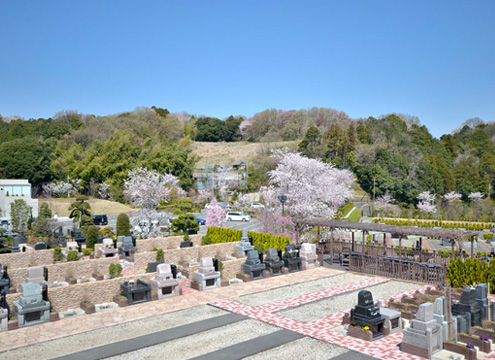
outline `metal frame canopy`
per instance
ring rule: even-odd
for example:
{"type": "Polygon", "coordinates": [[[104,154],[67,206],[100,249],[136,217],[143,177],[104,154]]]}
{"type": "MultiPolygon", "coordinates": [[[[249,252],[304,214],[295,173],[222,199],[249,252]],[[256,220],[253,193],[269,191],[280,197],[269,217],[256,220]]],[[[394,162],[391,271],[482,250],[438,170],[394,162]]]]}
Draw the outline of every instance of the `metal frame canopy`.
{"type": "Polygon", "coordinates": [[[297,219],[294,223],[316,226],[321,226],[333,228],[345,228],[355,230],[380,232],[385,233],[395,233],[399,235],[412,235],[433,238],[442,238],[452,240],[457,240],[478,236],[479,232],[473,231],[465,231],[456,229],[444,228],[425,228],[413,226],[403,226],[373,223],[364,223],[338,220],[316,219],[297,219]]]}

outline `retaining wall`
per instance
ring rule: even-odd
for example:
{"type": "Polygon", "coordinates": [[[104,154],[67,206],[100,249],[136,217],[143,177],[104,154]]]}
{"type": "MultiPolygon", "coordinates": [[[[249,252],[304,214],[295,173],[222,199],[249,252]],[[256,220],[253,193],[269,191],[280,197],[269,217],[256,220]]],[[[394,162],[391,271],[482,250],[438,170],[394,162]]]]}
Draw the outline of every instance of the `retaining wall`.
{"type": "Polygon", "coordinates": [[[12,253],[0,254],[0,264],[9,266],[9,270],[15,268],[25,268],[36,265],[37,266],[52,264],[54,263],[53,256],[53,249],[46,250],[36,250],[17,253],[12,253]]]}

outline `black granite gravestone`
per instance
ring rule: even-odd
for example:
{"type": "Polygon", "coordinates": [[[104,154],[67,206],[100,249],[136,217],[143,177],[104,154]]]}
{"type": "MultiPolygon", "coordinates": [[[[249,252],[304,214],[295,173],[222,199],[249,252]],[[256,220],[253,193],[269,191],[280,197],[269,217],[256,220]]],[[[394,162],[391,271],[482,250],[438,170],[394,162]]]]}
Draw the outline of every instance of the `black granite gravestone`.
{"type": "Polygon", "coordinates": [[[373,333],[373,340],[383,337],[382,329],[385,320],[383,316],[381,316],[379,307],[374,304],[372,295],[370,291],[366,290],[361,290],[358,294],[358,305],[353,309],[351,309],[351,325],[357,325],[363,327],[367,326],[373,333]]]}
{"type": "Polygon", "coordinates": [[[462,292],[461,300],[456,303],[452,305],[452,315],[461,315],[467,313],[471,313],[471,326],[481,326],[481,319],[482,311],[476,299],[476,289],[467,288],[462,292]]]}
{"type": "Polygon", "coordinates": [[[284,265],[288,268],[289,272],[296,272],[301,270],[301,260],[299,255],[299,251],[296,247],[292,245],[289,245],[285,247],[285,251],[283,257],[284,265]]]}
{"type": "Polygon", "coordinates": [[[136,280],[132,280],[121,283],[121,295],[127,297],[129,306],[130,305],[145,302],[151,301],[151,288],[150,284],[144,282],[138,279],[136,280]]]}

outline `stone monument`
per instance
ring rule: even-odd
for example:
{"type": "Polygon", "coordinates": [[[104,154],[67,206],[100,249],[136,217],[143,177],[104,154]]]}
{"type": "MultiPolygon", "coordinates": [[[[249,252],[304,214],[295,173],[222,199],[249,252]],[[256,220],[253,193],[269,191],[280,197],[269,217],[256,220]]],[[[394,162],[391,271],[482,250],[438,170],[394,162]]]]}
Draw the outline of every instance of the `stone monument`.
{"type": "Polygon", "coordinates": [[[403,351],[418,356],[429,358],[434,354],[442,349],[442,332],[441,327],[434,318],[433,313],[433,303],[425,303],[420,305],[415,319],[411,320],[410,327],[403,330],[403,339],[401,345],[401,351],[403,351]]]}
{"type": "Polygon", "coordinates": [[[301,246],[300,255],[299,253],[301,260],[301,266],[302,270],[311,269],[315,268],[320,266],[316,252],[316,244],[303,243],[301,246]]]}
{"type": "Polygon", "coordinates": [[[285,267],[287,267],[290,273],[292,272],[296,272],[301,270],[301,259],[299,255],[299,251],[295,246],[291,245],[287,245],[285,248],[285,251],[282,258],[284,262],[285,267]]]}
{"type": "Polygon", "coordinates": [[[44,267],[30,267],[32,268],[28,268],[26,280],[25,282],[28,283],[33,283],[44,284],[48,285],[48,268],[44,267]]]}
{"type": "Polygon", "coordinates": [[[18,320],[18,326],[21,327],[38,324],[50,321],[50,303],[47,297],[46,285],[41,285],[37,283],[26,283],[21,284],[22,290],[22,294],[19,300],[14,301],[13,305],[14,307],[14,315],[18,320]],[[42,286],[43,288],[43,295],[42,292],[42,286]]]}
{"type": "Polygon", "coordinates": [[[147,283],[138,279],[136,280],[131,280],[121,283],[121,295],[128,299],[128,304],[131,305],[139,303],[151,301],[151,286],[147,283]]]}
{"type": "Polygon", "coordinates": [[[284,262],[281,258],[281,251],[277,249],[269,248],[267,251],[266,256],[264,260],[264,263],[266,267],[266,270],[269,271],[271,276],[283,275],[284,262]]]}
{"type": "Polygon", "coordinates": [[[162,299],[162,298],[180,295],[179,280],[176,279],[176,268],[174,264],[175,272],[174,272],[170,264],[159,264],[156,269],[157,275],[150,280],[151,289],[157,293],[158,299],[162,299]]]}
{"type": "Polygon", "coordinates": [[[265,278],[265,264],[261,263],[260,254],[255,250],[248,251],[246,261],[242,264],[242,268],[244,273],[249,275],[251,280],[255,280],[265,278]]]}
{"type": "Polygon", "coordinates": [[[476,297],[476,289],[466,288],[462,293],[461,300],[452,305],[452,315],[462,315],[466,313],[471,313],[471,326],[481,326],[481,318],[482,310],[478,304],[476,297]]]}
{"type": "Polygon", "coordinates": [[[254,247],[249,240],[246,229],[244,229],[243,232],[241,239],[239,244],[236,245],[236,253],[242,256],[246,256],[247,252],[254,249],[254,247]]]}
{"type": "Polygon", "coordinates": [[[122,243],[123,244],[118,247],[119,254],[122,255],[122,258],[127,258],[133,256],[134,253],[137,252],[137,248],[134,244],[133,240],[131,236],[123,236],[122,239],[122,243]]]}
{"type": "Polygon", "coordinates": [[[8,330],[9,311],[7,302],[6,297],[6,293],[3,289],[0,293],[0,331],[4,331],[8,330]]]}
{"type": "Polygon", "coordinates": [[[20,238],[19,236],[15,236],[13,239],[13,244],[11,250],[12,253],[18,253],[20,252],[19,241],[20,243],[20,238]]]}
{"type": "Polygon", "coordinates": [[[361,290],[358,294],[358,303],[354,309],[351,309],[351,325],[357,325],[361,327],[367,326],[373,334],[373,341],[383,337],[383,328],[385,319],[380,313],[380,308],[374,304],[372,294],[369,290],[361,290]]]}
{"type": "Polygon", "coordinates": [[[0,274],[0,292],[3,290],[5,290],[6,294],[8,294],[10,287],[10,279],[8,273],[8,266],[6,265],[3,266],[3,269],[0,263],[0,269],[2,270],[0,274]]]}
{"type": "Polygon", "coordinates": [[[202,291],[205,290],[221,287],[221,275],[218,269],[218,264],[215,268],[214,263],[214,259],[210,257],[201,257],[200,260],[200,265],[197,271],[194,272],[194,281],[198,287],[198,290],[202,291]]]}
{"type": "Polygon", "coordinates": [[[100,250],[99,256],[102,257],[113,257],[118,255],[118,249],[116,248],[116,244],[113,240],[109,238],[105,238],[102,242],[102,246],[98,249],[100,250]]]}

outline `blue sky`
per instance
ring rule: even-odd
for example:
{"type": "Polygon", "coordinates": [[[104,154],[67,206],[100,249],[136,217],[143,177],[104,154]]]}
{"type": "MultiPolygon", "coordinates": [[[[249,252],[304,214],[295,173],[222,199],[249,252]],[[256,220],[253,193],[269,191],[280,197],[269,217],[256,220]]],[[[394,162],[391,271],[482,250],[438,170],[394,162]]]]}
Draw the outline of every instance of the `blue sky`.
{"type": "Polygon", "coordinates": [[[495,121],[495,1],[330,1],[251,0],[209,1],[16,1],[0,0],[0,115],[17,115],[27,118],[50,117],[60,110],[76,109],[84,113],[103,115],[133,110],[137,106],[155,106],[167,108],[172,112],[187,112],[224,118],[232,114],[250,116],[267,108],[302,109],[317,106],[342,110],[353,118],[373,116],[396,112],[418,116],[436,137],[448,132],[469,118],[478,117],[486,121],[495,121]]]}

